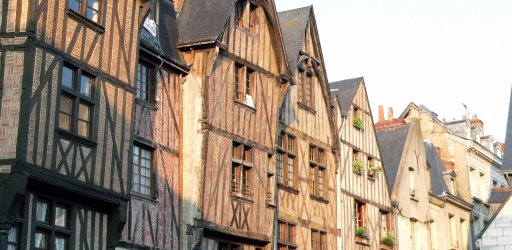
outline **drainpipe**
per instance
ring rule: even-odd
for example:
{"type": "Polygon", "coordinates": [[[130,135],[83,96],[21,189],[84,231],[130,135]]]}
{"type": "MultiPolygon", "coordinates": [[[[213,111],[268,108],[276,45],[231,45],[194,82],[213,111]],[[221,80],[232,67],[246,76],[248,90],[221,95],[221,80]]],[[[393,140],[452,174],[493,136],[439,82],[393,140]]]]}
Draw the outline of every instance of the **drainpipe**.
{"type": "Polygon", "coordinates": [[[397,233],[398,223],[398,210],[399,202],[395,200],[396,201],[392,201],[392,206],[394,218],[395,226],[394,224],[393,229],[395,237],[395,244],[394,249],[399,249],[399,238],[397,233]]]}

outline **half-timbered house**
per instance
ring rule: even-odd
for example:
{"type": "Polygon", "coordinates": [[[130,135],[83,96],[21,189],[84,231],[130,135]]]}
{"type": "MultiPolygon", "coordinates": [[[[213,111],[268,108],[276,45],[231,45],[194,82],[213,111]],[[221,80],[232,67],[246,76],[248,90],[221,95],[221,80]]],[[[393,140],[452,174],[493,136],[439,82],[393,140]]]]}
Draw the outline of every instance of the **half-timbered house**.
{"type": "Polygon", "coordinates": [[[341,161],[338,167],[339,188],[338,212],[340,216],[338,223],[341,230],[340,241],[343,249],[379,249],[381,237],[393,231],[393,213],[385,173],[382,168],[382,162],[365,85],[364,79],[362,77],[330,83],[331,94],[335,103],[336,124],[340,140],[341,161]]]}
{"type": "Polygon", "coordinates": [[[337,236],[336,213],[336,168],[337,164],[336,155],[337,135],[331,110],[329,88],[314,13],[312,6],[301,8],[278,13],[289,63],[296,84],[288,88],[280,110],[279,121],[279,130],[276,162],[278,197],[276,204],[278,208],[278,249],[336,249],[337,236]]]}
{"type": "Polygon", "coordinates": [[[275,167],[278,129],[278,112],[282,98],[291,77],[288,67],[274,1],[224,0],[188,0],[183,2],[179,16],[180,38],[179,47],[191,69],[183,87],[183,99],[188,101],[183,108],[183,164],[187,170],[183,172],[184,206],[183,221],[185,229],[183,235],[185,249],[270,249],[275,223],[275,205],[272,196],[274,192],[276,173],[275,167]]]}
{"type": "Polygon", "coordinates": [[[104,249],[116,246],[125,223],[131,186],[129,173],[135,86],[135,73],[139,32],[141,1],[113,0],[41,0],[2,1],[0,15],[0,101],[1,105],[0,146],[1,171],[0,178],[0,249],[104,249]]]}
{"type": "Polygon", "coordinates": [[[135,69],[136,77],[134,83],[135,93],[133,116],[133,140],[130,153],[130,189],[131,197],[128,207],[128,220],[123,232],[120,246],[127,249],[184,249],[180,239],[181,225],[180,221],[181,209],[181,174],[182,170],[180,161],[182,120],[181,115],[183,102],[181,96],[182,77],[188,70],[177,49],[178,35],[178,27],[172,1],[166,0],[149,2],[145,18],[140,31],[140,40],[138,50],[138,57],[135,69]]]}

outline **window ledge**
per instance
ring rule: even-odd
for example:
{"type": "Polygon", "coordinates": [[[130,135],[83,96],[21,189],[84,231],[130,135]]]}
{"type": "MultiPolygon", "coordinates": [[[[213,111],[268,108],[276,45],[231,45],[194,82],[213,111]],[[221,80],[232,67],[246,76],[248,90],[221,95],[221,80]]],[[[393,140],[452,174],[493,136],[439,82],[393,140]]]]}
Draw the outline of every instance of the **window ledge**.
{"type": "Polygon", "coordinates": [[[372,181],[375,181],[376,180],[376,176],[369,176],[369,174],[367,178],[372,181]]]}
{"type": "Polygon", "coordinates": [[[79,22],[90,28],[95,31],[101,34],[102,34],[105,32],[105,28],[97,23],[92,21],[88,19],[82,15],[74,11],[74,10],[69,9],[66,11],[68,15],[69,16],[79,22]]]}
{"type": "Polygon", "coordinates": [[[98,143],[88,138],[83,137],[64,130],[57,128],[57,131],[56,131],[59,136],[63,138],[75,141],[83,145],[90,147],[96,147],[98,143]]]}
{"type": "Polygon", "coordinates": [[[233,200],[235,200],[246,203],[251,204],[255,203],[254,202],[253,200],[247,197],[240,195],[241,194],[232,193],[231,196],[233,200]]]}
{"type": "Polygon", "coordinates": [[[313,114],[316,114],[316,111],[312,108],[301,102],[298,102],[298,104],[299,108],[304,109],[304,110],[313,114]]]}
{"type": "Polygon", "coordinates": [[[414,201],[419,202],[419,201],[416,197],[410,196],[410,199],[414,201]]]}
{"type": "Polygon", "coordinates": [[[322,203],[327,204],[329,203],[329,201],[322,197],[315,195],[310,195],[310,197],[311,199],[322,203]]]}
{"type": "Polygon", "coordinates": [[[131,198],[133,198],[144,201],[150,202],[154,204],[157,204],[158,202],[159,201],[155,198],[150,197],[152,196],[148,196],[143,194],[137,193],[132,191],[131,196],[131,198]]]}
{"type": "Polygon", "coordinates": [[[252,112],[256,112],[256,108],[248,105],[244,103],[239,100],[235,99],[234,102],[235,104],[252,112]]]}
{"type": "Polygon", "coordinates": [[[358,244],[366,246],[370,246],[369,241],[368,243],[368,239],[361,238],[357,237],[355,237],[355,243],[358,244]]]}
{"type": "Polygon", "coordinates": [[[300,191],[290,186],[287,186],[283,184],[279,183],[278,184],[278,188],[287,192],[289,192],[293,194],[298,195],[300,191]]]}

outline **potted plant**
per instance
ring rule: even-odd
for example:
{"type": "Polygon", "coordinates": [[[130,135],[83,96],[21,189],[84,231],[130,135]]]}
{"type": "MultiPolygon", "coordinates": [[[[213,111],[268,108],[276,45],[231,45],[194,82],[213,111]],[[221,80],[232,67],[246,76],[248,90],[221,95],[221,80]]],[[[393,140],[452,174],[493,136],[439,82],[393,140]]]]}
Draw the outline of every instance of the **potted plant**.
{"type": "Polygon", "coordinates": [[[364,166],[361,160],[357,159],[356,158],[353,162],[353,172],[359,175],[361,175],[364,170],[364,166]]]}
{"type": "Polygon", "coordinates": [[[378,175],[378,173],[382,170],[378,167],[373,165],[370,165],[367,170],[368,172],[368,176],[373,178],[374,177],[378,175]]]}
{"type": "Polygon", "coordinates": [[[365,227],[357,227],[355,230],[355,239],[356,243],[358,243],[367,244],[368,242],[369,237],[368,235],[367,228],[365,227]]]}
{"type": "Polygon", "coordinates": [[[395,238],[394,236],[390,234],[385,234],[387,235],[382,238],[381,237],[380,244],[380,248],[383,249],[392,249],[393,246],[395,242],[395,238]]]}
{"type": "Polygon", "coordinates": [[[362,128],[363,130],[363,122],[361,118],[359,117],[355,117],[353,121],[354,128],[355,126],[356,128],[361,130],[362,128]]]}

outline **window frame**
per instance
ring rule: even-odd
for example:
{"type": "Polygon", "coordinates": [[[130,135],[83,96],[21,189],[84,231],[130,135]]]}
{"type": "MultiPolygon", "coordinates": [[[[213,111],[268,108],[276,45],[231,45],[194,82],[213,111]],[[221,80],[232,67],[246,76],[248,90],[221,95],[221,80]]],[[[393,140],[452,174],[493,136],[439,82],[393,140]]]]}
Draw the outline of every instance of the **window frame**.
{"type": "Polygon", "coordinates": [[[101,25],[103,16],[102,10],[103,12],[103,4],[104,6],[103,0],[97,0],[98,4],[97,15],[97,21],[95,21],[91,18],[88,17],[88,11],[89,7],[88,0],[68,0],[66,4],[68,11],[71,11],[76,14],[83,18],[85,20],[97,25],[101,25]],[[70,4],[71,1],[73,1],[78,2],[79,6],[78,10],[74,9],[70,4]]]}
{"type": "Polygon", "coordinates": [[[232,195],[239,196],[249,199],[253,198],[252,197],[252,173],[254,161],[254,148],[240,142],[232,141],[232,153],[231,176],[231,186],[230,190],[232,195]]]}
{"type": "Polygon", "coordinates": [[[94,75],[84,70],[69,63],[65,62],[62,67],[60,77],[59,90],[59,96],[57,124],[56,127],[61,131],[89,140],[94,140],[96,131],[95,130],[96,114],[97,102],[96,104],[97,86],[97,77],[94,75]],[[60,119],[62,113],[62,102],[63,98],[67,98],[71,100],[71,114],[67,114],[70,118],[69,129],[63,128],[60,119]],[[89,118],[87,130],[88,135],[86,136],[80,134],[79,129],[79,123],[82,119],[80,117],[80,105],[84,105],[89,107],[89,118]],[[82,77],[86,77],[90,79],[90,97],[81,92],[82,81],[82,77]],[[69,69],[73,74],[71,80],[72,87],[64,86],[64,69],[69,69]]]}
{"type": "Polygon", "coordinates": [[[155,178],[155,174],[156,176],[155,170],[154,157],[155,149],[151,147],[144,144],[138,142],[134,142],[132,148],[132,166],[131,171],[132,183],[131,181],[132,187],[132,191],[131,193],[144,198],[154,199],[156,196],[155,185],[156,187],[155,178]],[[150,167],[149,168],[149,187],[146,185],[143,186],[141,183],[141,177],[148,178],[147,176],[142,176],[142,172],[143,168],[141,160],[142,160],[141,155],[142,150],[148,151],[151,158],[149,160],[150,167]],[[135,184],[135,170],[136,166],[134,158],[135,158],[135,148],[139,148],[137,168],[138,183],[135,184]],[[145,193],[141,191],[142,187],[149,188],[149,193],[145,193]],[[138,186],[137,190],[135,189],[136,184],[138,186]]]}
{"type": "Polygon", "coordinates": [[[293,135],[289,133],[282,131],[278,139],[276,166],[278,182],[280,186],[296,189],[297,185],[298,174],[297,163],[297,138],[293,135]],[[291,179],[291,186],[290,183],[290,159],[292,159],[291,174],[293,175],[291,179]]]}
{"type": "Polygon", "coordinates": [[[324,250],[328,249],[327,238],[327,233],[324,231],[316,229],[311,229],[311,249],[320,250],[324,250]]]}
{"type": "Polygon", "coordinates": [[[235,103],[236,102],[243,104],[255,110],[256,105],[255,94],[255,83],[257,75],[256,70],[249,67],[240,63],[235,63],[234,76],[234,88],[233,90],[235,103]],[[252,103],[249,103],[248,97],[252,98],[252,103]]]}
{"type": "Polygon", "coordinates": [[[297,240],[297,224],[288,221],[282,220],[278,220],[279,230],[278,249],[294,250],[298,249],[297,240]]]}
{"type": "Polygon", "coordinates": [[[314,144],[309,144],[309,173],[310,171],[309,177],[310,195],[317,198],[324,199],[327,197],[326,191],[327,193],[327,169],[325,164],[326,158],[326,150],[314,144]]]}
{"type": "Polygon", "coordinates": [[[156,87],[157,77],[156,66],[152,63],[147,60],[140,58],[137,63],[137,77],[135,81],[136,86],[135,87],[136,91],[135,92],[135,96],[136,100],[154,106],[156,103],[156,87]],[[146,85],[147,89],[144,92],[146,97],[142,98],[142,79],[139,79],[141,66],[145,66],[147,69],[147,81],[146,85]]]}
{"type": "Polygon", "coordinates": [[[313,68],[312,59],[308,57],[301,62],[298,67],[298,91],[299,103],[305,107],[311,110],[315,110],[315,93],[314,89],[315,81],[315,71],[311,68],[313,68]]]}
{"type": "Polygon", "coordinates": [[[63,236],[66,238],[65,249],[68,249],[71,243],[72,238],[73,234],[72,232],[71,217],[73,208],[74,210],[74,205],[68,204],[59,200],[46,197],[47,196],[40,196],[38,195],[35,199],[35,209],[31,212],[33,212],[32,221],[34,229],[34,236],[31,241],[31,245],[33,245],[35,249],[54,249],[55,245],[55,239],[59,236],[63,236]],[[56,225],[56,207],[66,207],[66,216],[65,227],[63,227],[56,225]],[[47,222],[39,221],[37,218],[38,208],[37,204],[41,202],[48,204],[46,216],[47,216],[47,222]],[[47,236],[46,248],[38,248],[35,246],[36,242],[35,233],[39,232],[44,232],[47,236]]]}
{"type": "Polygon", "coordinates": [[[354,229],[366,227],[366,212],[367,206],[366,208],[366,203],[361,202],[357,200],[354,200],[354,229]]]}
{"type": "Polygon", "coordinates": [[[235,13],[235,26],[243,29],[248,32],[252,34],[259,34],[259,28],[258,30],[259,24],[258,25],[259,17],[259,6],[251,1],[247,0],[240,0],[236,2],[235,13]]]}

